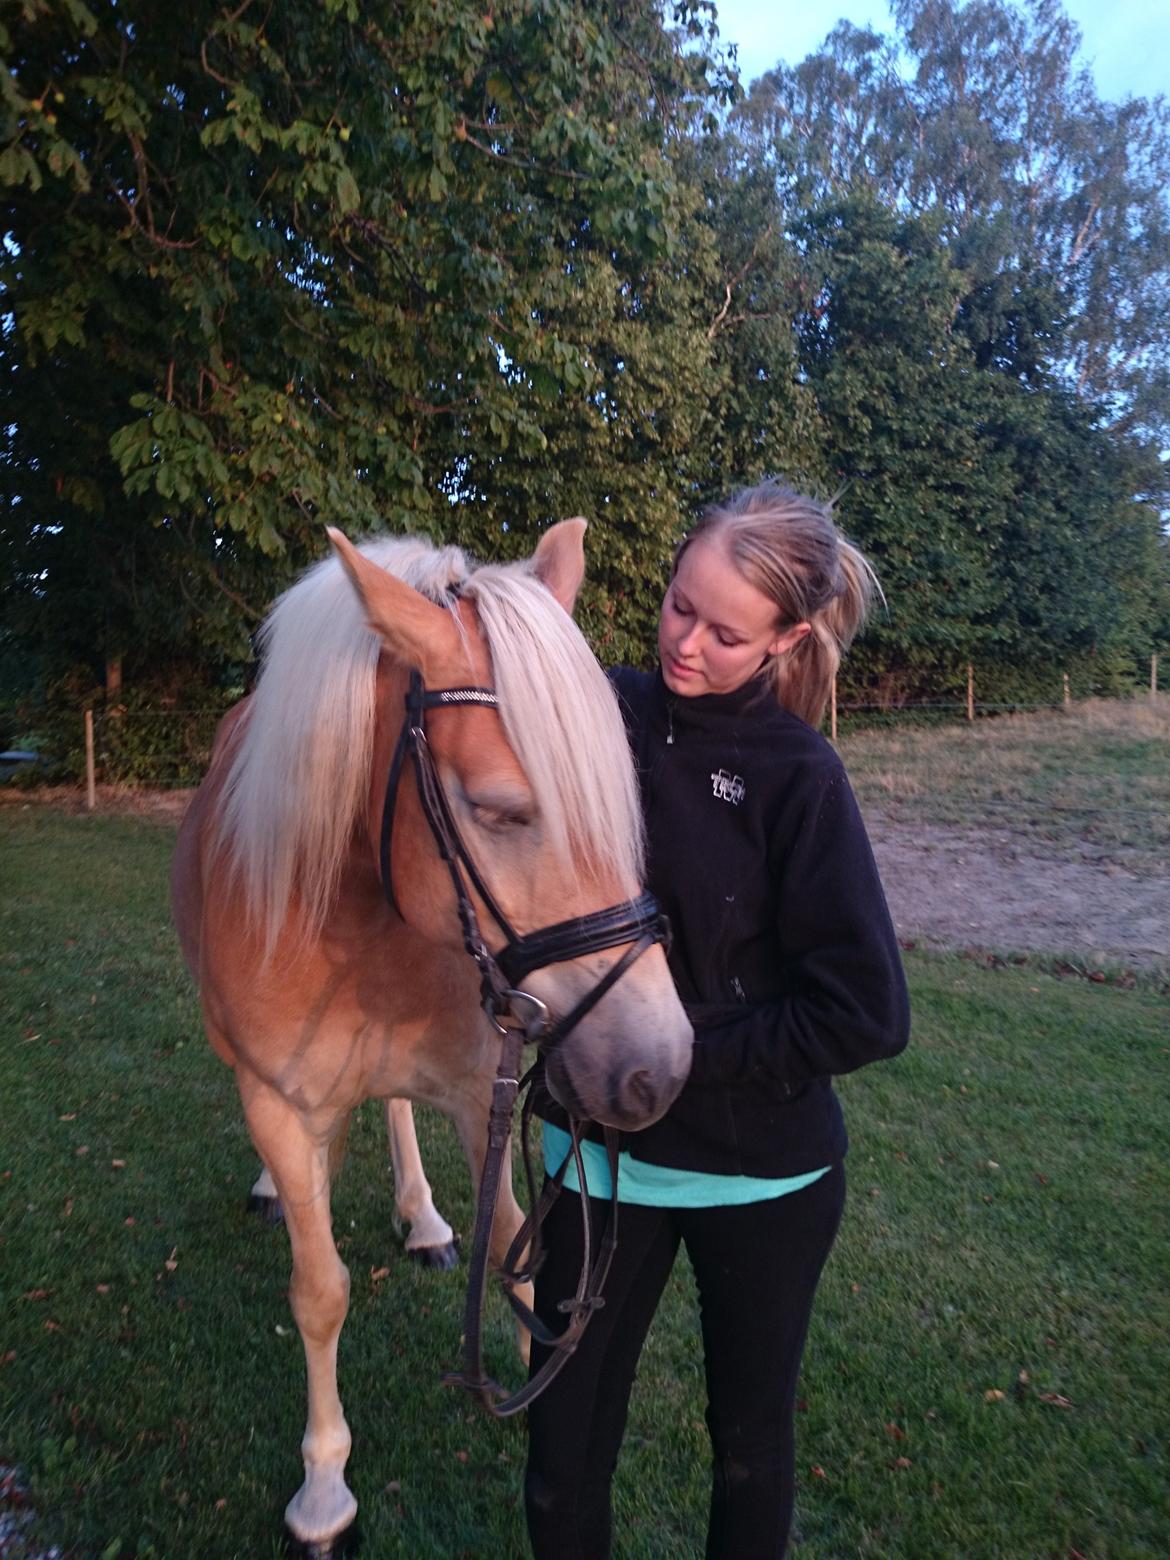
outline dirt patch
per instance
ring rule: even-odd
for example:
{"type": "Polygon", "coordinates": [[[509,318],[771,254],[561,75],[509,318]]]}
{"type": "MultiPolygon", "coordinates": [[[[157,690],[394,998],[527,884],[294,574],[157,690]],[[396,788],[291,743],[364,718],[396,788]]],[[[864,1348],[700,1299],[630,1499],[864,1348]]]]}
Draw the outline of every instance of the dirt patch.
{"type": "Polygon", "coordinates": [[[937,946],[1048,952],[1147,969],[1170,965],[1170,876],[1087,843],[1043,847],[1010,830],[893,821],[868,809],[867,824],[899,936],[937,946]]]}

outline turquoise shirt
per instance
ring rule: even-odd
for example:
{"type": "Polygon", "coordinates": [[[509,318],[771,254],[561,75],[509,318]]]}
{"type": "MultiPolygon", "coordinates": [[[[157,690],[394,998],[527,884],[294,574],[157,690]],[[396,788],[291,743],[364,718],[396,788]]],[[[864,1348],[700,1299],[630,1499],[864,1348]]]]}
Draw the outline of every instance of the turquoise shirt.
{"type": "MultiPolygon", "coordinates": [[[[829,1166],[808,1173],[781,1178],[764,1178],[741,1175],[709,1174],[660,1166],[636,1159],[623,1150],[618,1157],[618,1201],[645,1206],[689,1208],[741,1205],[775,1198],[807,1187],[828,1172],[829,1166]]],[[[604,1145],[586,1140],[580,1143],[590,1197],[610,1198],[611,1178],[604,1145]]],[[[553,1176],[571,1150],[571,1136],[561,1128],[544,1121],[542,1125],[544,1163],[547,1175],[553,1176]]],[[[567,1189],[581,1191],[575,1164],[570,1161],[563,1183],[567,1189]]]]}

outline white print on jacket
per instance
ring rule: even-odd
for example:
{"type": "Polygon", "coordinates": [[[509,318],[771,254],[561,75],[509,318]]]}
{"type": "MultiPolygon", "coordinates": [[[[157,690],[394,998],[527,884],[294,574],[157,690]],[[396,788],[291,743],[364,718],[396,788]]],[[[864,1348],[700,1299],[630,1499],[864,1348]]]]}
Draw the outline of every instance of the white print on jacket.
{"type": "Polygon", "coordinates": [[[724,769],[719,769],[711,774],[714,798],[726,801],[738,806],[743,801],[745,794],[745,784],[743,778],[724,769]]]}

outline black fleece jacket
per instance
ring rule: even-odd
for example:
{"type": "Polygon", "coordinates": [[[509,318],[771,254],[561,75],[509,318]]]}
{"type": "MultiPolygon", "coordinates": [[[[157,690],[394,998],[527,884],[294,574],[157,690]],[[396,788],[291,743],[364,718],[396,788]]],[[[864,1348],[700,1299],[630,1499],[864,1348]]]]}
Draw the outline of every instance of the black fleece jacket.
{"type": "Polygon", "coordinates": [[[909,1034],[908,998],[897,942],[865,829],[839,757],[825,739],[779,705],[757,680],[729,694],[677,699],[667,690],[660,676],[620,669],[610,674],[621,701],[640,777],[648,840],[648,885],[669,915],[674,933],[669,965],[696,1032],[692,1070],[680,1097],[660,1122],[625,1139],[630,1154],[647,1162],[711,1173],[786,1176],[829,1165],[844,1156],[848,1141],[831,1078],[902,1051],[909,1034]]]}

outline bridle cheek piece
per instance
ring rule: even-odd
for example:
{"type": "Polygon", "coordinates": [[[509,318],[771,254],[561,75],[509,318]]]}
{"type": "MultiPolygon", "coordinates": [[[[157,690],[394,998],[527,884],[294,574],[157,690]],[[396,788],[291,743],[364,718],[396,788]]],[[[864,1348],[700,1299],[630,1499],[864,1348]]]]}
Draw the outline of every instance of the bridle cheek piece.
{"type": "Polygon", "coordinates": [[[610,1224],[594,1262],[584,1172],[579,1143],[584,1123],[571,1121],[572,1151],[538,1200],[527,1145],[533,1095],[527,1097],[522,1115],[522,1135],[531,1209],[498,1273],[510,1303],[534,1337],[554,1351],[538,1373],[512,1397],[483,1373],[481,1344],[482,1312],[491,1230],[518,1091],[540,1077],[543,1063],[640,955],[657,943],[669,949],[670,925],[652,894],[522,935],[516,933],[488,888],[458,829],[426,736],[425,713],[428,709],[464,706],[499,707],[495,690],[468,686],[428,691],[418,670],[412,670],[405,699],[406,713],[390,766],[381,823],[379,855],[383,888],[390,905],[401,916],[392,881],[391,852],[396,798],[407,753],[412,760],[420,803],[439,852],[452,880],[465,948],[479,970],[483,1008],[503,1040],[488,1124],[488,1148],[481,1177],[465,1318],[464,1370],[444,1379],[472,1390],[496,1417],[505,1417],[527,1406],[567,1362],[592,1312],[603,1303],[600,1293],[617,1241],[617,1134],[604,1128],[612,1185],[610,1224]],[[530,1281],[540,1262],[539,1224],[558,1194],[569,1163],[575,1163],[582,1190],[584,1258],[576,1295],[560,1304],[571,1318],[563,1334],[553,1336],[513,1292],[515,1284],[530,1281]],[[521,986],[534,970],[626,944],[625,952],[567,1014],[553,1021],[546,1005],[521,986]],[[472,888],[507,940],[503,948],[493,955],[483,937],[471,892],[472,888]],[[537,1044],[540,1055],[527,1074],[519,1076],[524,1044],[537,1044]],[[530,1248],[523,1269],[517,1265],[526,1245],[530,1248]]]}

